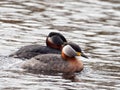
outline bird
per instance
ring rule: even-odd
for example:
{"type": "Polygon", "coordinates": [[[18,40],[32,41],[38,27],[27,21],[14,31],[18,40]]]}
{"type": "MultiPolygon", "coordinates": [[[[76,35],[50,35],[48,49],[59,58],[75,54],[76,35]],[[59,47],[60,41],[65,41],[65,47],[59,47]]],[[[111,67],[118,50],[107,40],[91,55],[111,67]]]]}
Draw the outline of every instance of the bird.
{"type": "Polygon", "coordinates": [[[28,72],[35,73],[48,73],[46,74],[53,73],[66,73],[68,76],[68,73],[73,73],[80,72],[82,71],[84,66],[83,67],[83,62],[75,57],[80,56],[82,56],[86,58],[88,58],[82,51],[79,45],[76,44],[72,42],[69,42],[62,48],[61,53],[62,54],[48,54],[38,55],[32,58],[31,59],[24,62],[21,67],[26,71],[28,72]]]}
{"type": "Polygon", "coordinates": [[[50,32],[47,37],[46,40],[46,46],[41,45],[37,44],[33,45],[29,45],[21,47],[19,50],[14,53],[9,55],[9,57],[11,57],[23,59],[29,59],[37,55],[42,54],[46,54],[51,53],[60,54],[62,48],[67,41],[65,37],[60,33],[56,32],[50,32]]]}

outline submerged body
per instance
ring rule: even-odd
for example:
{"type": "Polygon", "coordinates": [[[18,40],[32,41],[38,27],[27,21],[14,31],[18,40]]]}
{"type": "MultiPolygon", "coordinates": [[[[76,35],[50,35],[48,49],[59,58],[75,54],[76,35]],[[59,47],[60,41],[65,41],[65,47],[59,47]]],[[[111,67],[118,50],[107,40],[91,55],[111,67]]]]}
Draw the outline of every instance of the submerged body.
{"type": "Polygon", "coordinates": [[[54,53],[52,54],[56,53],[54,54],[60,54],[61,51],[56,49],[45,46],[39,45],[29,45],[27,46],[21,47],[18,51],[10,55],[10,57],[12,57],[24,59],[29,59],[35,56],[43,54],[54,53]]]}
{"type": "Polygon", "coordinates": [[[72,59],[70,60],[65,60],[61,58],[61,55],[57,54],[48,54],[44,55],[40,55],[36,56],[33,58],[27,61],[23,64],[22,68],[26,69],[28,71],[35,73],[47,72],[52,73],[56,72],[65,73],[69,73],[73,72],[72,73],[76,72],[80,72],[83,68],[83,63],[79,60],[75,59],[77,60],[72,59]]]}

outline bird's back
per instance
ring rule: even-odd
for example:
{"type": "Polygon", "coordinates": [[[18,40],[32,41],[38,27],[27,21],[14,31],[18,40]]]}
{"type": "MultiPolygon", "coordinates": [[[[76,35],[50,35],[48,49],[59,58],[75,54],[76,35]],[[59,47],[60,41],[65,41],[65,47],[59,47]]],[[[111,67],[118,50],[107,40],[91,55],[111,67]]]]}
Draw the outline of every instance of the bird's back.
{"type": "Polygon", "coordinates": [[[60,51],[46,46],[38,45],[30,45],[22,47],[21,47],[18,51],[10,55],[10,57],[14,57],[24,59],[29,59],[35,56],[40,54],[44,54],[53,53],[60,54],[60,51]]]}
{"type": "Polygon", "coordinates": [[[22,67],[27,70],[33,72],[39,73],[40,72],[63,72],[61,73],[65,72],[69,72],[70,71],[69,68],[70,70],[69,62],[65,60],[64,61],[61,57],[61,55],[55,54],[47,54],[45,55],[40,55],[36,56],[29,60],[24,63],[22,67]]]}

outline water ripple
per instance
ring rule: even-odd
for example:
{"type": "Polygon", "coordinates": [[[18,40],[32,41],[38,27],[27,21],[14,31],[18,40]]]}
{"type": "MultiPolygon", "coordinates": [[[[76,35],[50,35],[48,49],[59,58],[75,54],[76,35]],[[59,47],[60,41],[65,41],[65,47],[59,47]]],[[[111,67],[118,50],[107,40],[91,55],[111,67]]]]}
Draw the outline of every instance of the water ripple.
{"type": "Polygon", "coordinates": [[[24,0],[1,0],[0,3],[0,52],[0,89],[5,90],[11,89],[20,90],[18,89],[27,90],[33,89],[54,90],[69,90],[67,89],[74,90],[114,90],[119,90],[120,84],[120,69],[119,71],[120,65],[120,26],[120,0],[93,0],[95,1],[89,0],[68,0],[70,1],[64,0],[24,0]],[[88,56],[89,59],[80,58],[84,63],[85,67],[83,71],[77,75],[81,82],[72,82],[69,80],[63,79],[60,75],[56,76],[44,75],[39,74],[39,75],[28,73],[22,72],[15,64],[23,62],[24,61],[16,59],[5,57],[8,55],[19,49],[22,46],[33,44],[38,44],[45,45],[45,39],[49,32],[53,31],[60,32],[69,40],[67,41],[72,41],[80,45],[80,46],[88,56]]]}

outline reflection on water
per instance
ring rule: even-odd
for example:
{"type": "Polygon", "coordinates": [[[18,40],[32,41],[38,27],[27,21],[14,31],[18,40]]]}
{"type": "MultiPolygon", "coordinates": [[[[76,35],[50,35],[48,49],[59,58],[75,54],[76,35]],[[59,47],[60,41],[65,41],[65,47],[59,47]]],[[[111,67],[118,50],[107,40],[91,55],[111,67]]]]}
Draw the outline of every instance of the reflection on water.
{"type": "Polygon", "coordinates": [[[25,0],[1,0],[0,3],[0,52],[0,89],[6,90],[11,89],[15,90],[26,89],[33,89],[64,90],[94,90],[118,90],[120,87],[120,48],[120,9],[120,0],[93,0],[95,1],[89,0],[68,0],[70,1],[64,0],[25,0]],[[73,41],[81,46],[85,52],[90,57],[89,60],[82,58],[85,66],[84,70],[78,74],[81,82],[72,82],[68,80],[62,79],[62,76],[57,76],[39,75],[27,73],[21,73],[21,70],[17,69],[17,71],[10,68],[12,66],[16,63],[23,62],[18,59],[7,58],[7,59],[2,56],[6,56],[15,51],[22,46],[33,44],[40,44],[45,45],[45,39],[47,34],[52,31],[54,31],[63,33],[69,41],[73,41]]]}

